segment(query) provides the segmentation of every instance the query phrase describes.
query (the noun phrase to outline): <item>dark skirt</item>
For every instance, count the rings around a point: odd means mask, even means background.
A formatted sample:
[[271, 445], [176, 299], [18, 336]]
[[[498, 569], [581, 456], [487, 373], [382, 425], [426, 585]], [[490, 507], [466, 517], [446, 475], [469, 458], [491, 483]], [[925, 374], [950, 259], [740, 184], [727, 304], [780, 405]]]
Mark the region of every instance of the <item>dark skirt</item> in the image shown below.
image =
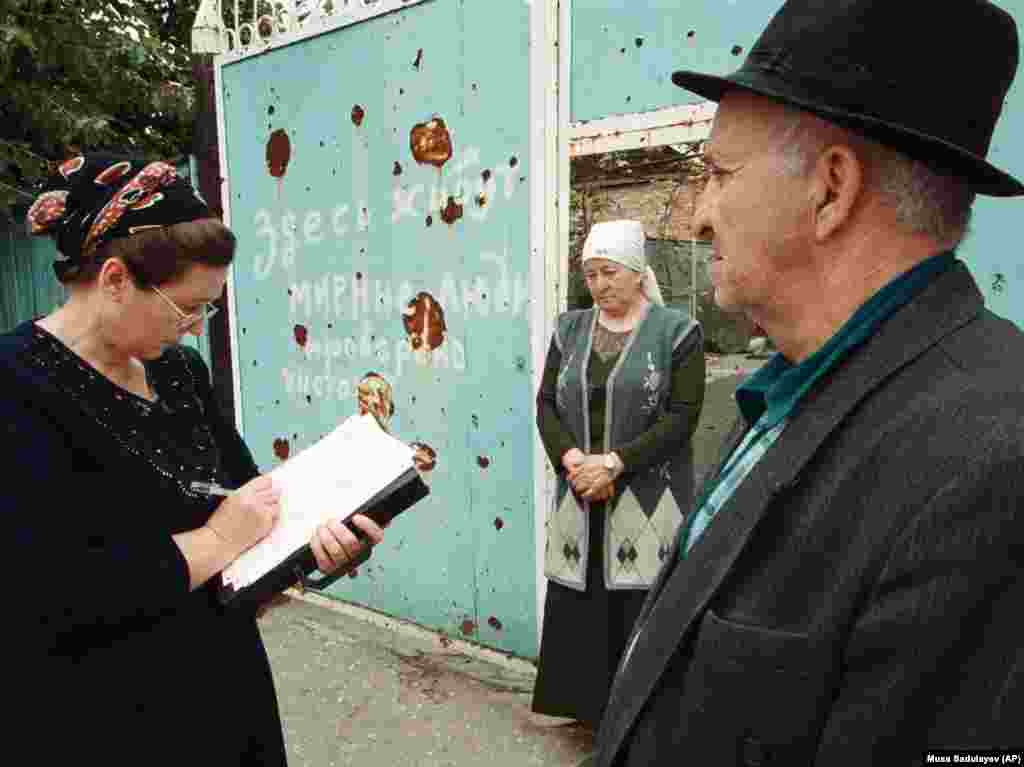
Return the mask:
[[537, 675], [531, 709], [543, 715], [574, 718], [597, 730], [604, 711], [614, 674], [647, 594], [647, 589], [611, 590], [605, 589], [602, 567], [605, 512], [603, 504], [593, 506], [590, 515], [590, 550], [588, 555], [586, 591], [577, 591], [553, 582], [548, 581]]

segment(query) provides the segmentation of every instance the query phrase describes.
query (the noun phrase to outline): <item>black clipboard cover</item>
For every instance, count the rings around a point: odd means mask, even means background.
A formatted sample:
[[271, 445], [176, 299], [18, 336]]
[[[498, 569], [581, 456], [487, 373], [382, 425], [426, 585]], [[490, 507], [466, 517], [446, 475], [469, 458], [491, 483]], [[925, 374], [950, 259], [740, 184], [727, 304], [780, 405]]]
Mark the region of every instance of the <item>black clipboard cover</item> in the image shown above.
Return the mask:
[[[359, 557], [327, 576], [310, 578], [311, 574], [318, 569], [311, 547], [307, 543], [255, 582], [239, 589], [229, 584], [221, 584], [218, 592], [221, 603], [233, 607], [257, 606], [293, 586], [316, 591], [322, 591], [366, 561], [371, 555], [371, 546], [366, 546]], [[351, 517], [361, 513], [383, 527], [404, 511], [429, 495], [429, 488], [413, 467], [407, 471], [361, 506], [346, 516], [343, 521], [360, 541], [365, 541], [365, 535], [350, 522]]]

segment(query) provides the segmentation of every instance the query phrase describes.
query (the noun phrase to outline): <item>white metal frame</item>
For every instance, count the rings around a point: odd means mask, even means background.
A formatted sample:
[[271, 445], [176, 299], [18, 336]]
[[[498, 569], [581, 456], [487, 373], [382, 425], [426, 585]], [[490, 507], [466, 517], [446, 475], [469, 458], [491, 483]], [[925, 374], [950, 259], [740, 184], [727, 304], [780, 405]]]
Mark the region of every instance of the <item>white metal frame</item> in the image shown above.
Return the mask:
[[[240, 1], [233, 0], [234, 19], [235, 25], [224, 29], [223, 60], [229, 62], [264, 53], [268, 50], [286, 45], [428, 1], [426, 0], [329, 0], [335, 9], [329, 14], [324, 11], [328, 0], [254, 0], [252, 17], [240, 21]], [[223, 5], [227, 6], [232, 0], [224, 0]], [[265, 29], [270, 34], [262, 34]]]
[[[225, 226], [231, 227], [231, 185], [228, 169], [227, 146], [223, 89], [223, 66], [228, 62], [223, 54], [215, 57], [214, 68], [215, 95], [221, 201]], [[227, 280], [227, 295], [229, 319], [229, 355], [231, 363], [235, 424], [240, 435], [244, 438], [243, 411], [243, 399], [241, 379], [241, 368], [238, 355], [239, 341], [239, 325], [236, 295], [235, 266], [231, 265]]]
[[712, 102], [704, 102], [696, 105], [677, 106], [644, 113], [620, 115], [593, 121], [573, 123], [569, 129], [570, 157], [625, 150], [705, 141], [708, 137], [717, 106]]
[[[532, 359], [532, 392], [538, 389], [542, 378], [548, 343], [554, 328], [554, 321], [565, 302], [565, 292], [559, 266], [560, 197], [561, 185], [558, 170], [561, 165], [562, 144], [558, 136], [566, 136], [561, 123], [563, 94], [559, 90], [563, 69], [567, 70], [564, 47], [568, 39], [565, 24], [568, 17], [565, 0], [559, 5], [558, 0], [535, 0], [530, 5], [530, 134], [531, 152], [530, 175], [530, 293], [532, 297], [529, 321]], [[533, 441], [537, 637], [541, 636], [547, 583], [544, 576], [545, 528], [548, 507], [554, 491], [554, 477], [541, 441], [535, 437]]]

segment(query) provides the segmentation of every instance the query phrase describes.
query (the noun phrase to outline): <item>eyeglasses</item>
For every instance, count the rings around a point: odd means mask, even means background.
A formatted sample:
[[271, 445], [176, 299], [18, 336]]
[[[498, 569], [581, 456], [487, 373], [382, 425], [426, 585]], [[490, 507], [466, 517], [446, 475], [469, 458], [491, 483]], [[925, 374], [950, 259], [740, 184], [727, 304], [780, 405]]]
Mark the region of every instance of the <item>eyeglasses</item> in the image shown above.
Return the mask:
[[217, 313], [219, 308], [211, 303], [205, 303], [200, 306], [198, 312], [190, 314], [186, 313], [172, 300], [154, 285], [151, 289], [164, 301], [172, 308], [179, 318], [176, 327], [179, 332], [184, 332], [192, 329], [208, 320]]

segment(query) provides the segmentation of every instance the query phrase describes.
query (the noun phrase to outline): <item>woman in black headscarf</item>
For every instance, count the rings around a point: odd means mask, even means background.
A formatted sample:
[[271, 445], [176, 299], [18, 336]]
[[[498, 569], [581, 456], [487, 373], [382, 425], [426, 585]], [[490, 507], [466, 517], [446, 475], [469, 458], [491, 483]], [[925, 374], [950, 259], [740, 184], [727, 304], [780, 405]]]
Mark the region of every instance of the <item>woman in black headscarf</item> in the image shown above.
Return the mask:
[[[34, 741], [33, 761], [51, 765], [64, 758], [113, 764], [284, 765], [286, 758], [271, 672], [253, 612], [221, 607], [216, 595], [221, 570], [270, 531], [278, 512], [278, 494], [268, 476], [262, 476], [234, 427], [218, 412], [206, 367], [196, 352], [178, 344], [184, 333], [200, 334], [223, 289], [236, 240], [171, 165], [93, 154], [65, 162], [27, 214], [30, 232], [54, 236], [60, 253], [54, 271], [69, 290], [69, 301], [51, 315], [26, 323], [0, 338], [0, 419], [6, 427], [1, 449], [8, 480], [0, 494], [5, 563], [19, 584], [9, 635], [16, 643], [13, 703], [17, 737], [45, 730], [47, 738]], [[331, 572], [359, 554], [360, 543], [336, 521], [318, 528], [311, 543], [321, 571]], [[192, 482], [211, 482], [236, 490], [226, 498], [209, 498], [192, 490]], [[359, 515], [354, 520], [373, 543], [381, 540], [381, 529]]]

